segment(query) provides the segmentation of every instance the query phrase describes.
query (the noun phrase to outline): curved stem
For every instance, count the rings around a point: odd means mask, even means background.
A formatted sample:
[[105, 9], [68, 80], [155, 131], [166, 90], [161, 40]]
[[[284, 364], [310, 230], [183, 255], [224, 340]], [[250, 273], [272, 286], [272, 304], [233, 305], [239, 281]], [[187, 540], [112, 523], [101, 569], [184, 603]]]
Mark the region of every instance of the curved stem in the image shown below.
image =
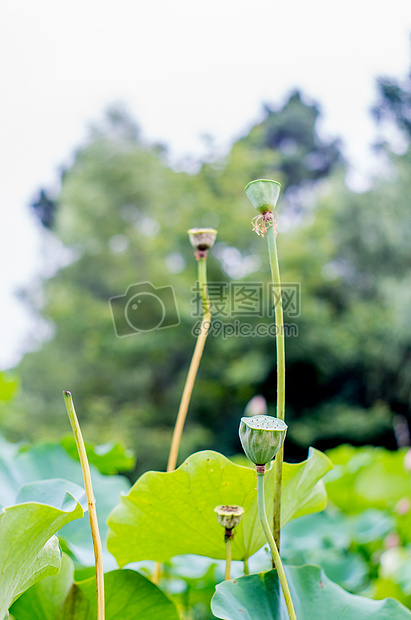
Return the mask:
[[231, 576], [231, 562], [232, 556], [231, 541], [231, 537], [227, 538], [226, 539], [226, 565], [225, 576], [225, 580], [230, 580]]
[[104, 589], [104, 573], [103, 566], [102, 547], [98, 524], [96, 508], [92, 485], [90, 470], [85, 447], [80, 427], [74, 406], [71, 393], [65, 390], [63, 394], [70, 422], [75, 439], [82, 469], [88, 505], [89, 517], [93, 542], [95, 560], [96, 574], [97, 612], [97, 620], [104, 620], [105, 616]]
[[[211, 322], [211, 315], [207, 284], [207, 277], [206, 264], [207, 256], [197, 257], [198, 265], [198, 281], [200, 286], [203, 308], [203, 317], [200, 332], [198, 336], [184, 387], [173, 434], [167, 467], [167, 472], [174, 471], [177, 463], [179, 448], [192, 392]], [[161, 563], [157, 562], [154, 571], [152, 579], [153, 583], [158, 585], [161, 571]]]
[[173, 435], [167, 467], [167, 472], [173, 471], [176, 466], [181, 439], [189, 404], [197, 373], [210, 325], [211, 317], [207, 285], [206, 262], [206, 257], [202, 257], [198, 259], [198, 279], [202, 296], [203, 308], [203, 317], [201, 325], [201, 330], [198, 336], [188, 373], [178, 413]]
[[[281, 284], [276, 241], [276, 235], [275, 226], [271, 226], [267, 231], [267, 239], [273, 286], [273, 294], [275, 313], [276, 335], [277, 373], [277, 407], [276, 416], [284, 421], [285, 413], [285, 353], [284, 330]], [[275, 469], [274, 505], [273, 516], [273, 534], [278, 550], [280, 547], [280, 529], [281, 525], [280, 521], [281, 505], [282, 477], [282, 471], [284, 448], [282, 446], [277, 454], [274, 465]]]
[[291, 597], [282, 562], [274, 539], [268, 523], [265, 506], [264, 489], [264, 477], [265, 473], [257, 471], [257, 494], [258, 510], [261, 524], [271, 550], [277, 572], [285, 600], [290, 620], [296, 620], [296, 616]]

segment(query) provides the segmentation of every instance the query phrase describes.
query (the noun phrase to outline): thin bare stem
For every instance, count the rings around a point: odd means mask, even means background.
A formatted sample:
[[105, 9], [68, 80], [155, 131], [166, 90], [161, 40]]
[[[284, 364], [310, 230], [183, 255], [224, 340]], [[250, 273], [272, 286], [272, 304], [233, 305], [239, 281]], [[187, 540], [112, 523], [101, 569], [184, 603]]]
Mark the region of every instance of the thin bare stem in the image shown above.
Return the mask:
[[265, 505], [264, 488], [264, 471], [257, 471], [257, 494], [258, 510], [261, 524], [270, 547], [281, 586], [286, 604], [288, 613], [290, 620], [296, 620], [296, 616], [287, 581], [280, 555], [267, 520]]
[[[277, 369], [277, 406], [276, 417], [284, 421], [285, 413], [285, 353], [284, 330], [281, 285], [276, 242], [276, 231], [274, 225], [267, 230], [267, 239], [273, 285], [273, 295], [275, 311], [276, 335]], [[273, 522], [273, 534], [278, 550], [280, 547], [280, 526], [282, 479], [282, 472], [284, 448], [282, 446], [277, 454], [275, 461], [275, 478], [274, 499]]]
[[243, 562], [244, 566], [244, 574], [247, 575], [249, 574], [249, 569], [248, 558], [244, 558]]
[[203, 308], [203, 317], [200, 332], [197, 339], [184, 388], [176, 421], [171, 445], [167, 468], [167, 472], [173, 471], [176, 466], [181, 439], [186, 418], [190, 400], [196, 377], [210, 325], [211, 317], [207, 285], [206, 264], [206, 257], [202, 257], [198, 259], [198, 279], [202, 296]]
[[[178, 412], [173, 434], [167, 467], [167, 472], [174, 471], [177, 463], [179, 448], [193, 388], [210, 326], [211, 318], [210, 305], [208, 293], [206, 264], [207, 256], [200, 256], [197, 258], [198, 264], [198, 280], [202, 297], [203, 311], [203, 318], [190, 365], [183, 392]], [[153, 573], [152, 582], [158, 585], [162, 567], [161, 563], [157, 562]]]
[[63, 394], [70, 422], [75, 439], [82, 469], [88, 505], [88, 509], [94, 550], [96, 573], [97, 614], [97, 620], [104, 620], [105, 616], [104, 589], [104, 576], [102, 547], [98, 524], [96, 508], [92, 485], [90, 470], [85, 447], [78, 419], [75, 410], [71, 393], [64, 390]]
[[226, 537], [225, 541], [226, 547], [226, 565], [225, 576], [225, 580], [230, 580], [231, 578], [231, 566], [232, 554], [231, 539], [231, 535], [230, 537]]

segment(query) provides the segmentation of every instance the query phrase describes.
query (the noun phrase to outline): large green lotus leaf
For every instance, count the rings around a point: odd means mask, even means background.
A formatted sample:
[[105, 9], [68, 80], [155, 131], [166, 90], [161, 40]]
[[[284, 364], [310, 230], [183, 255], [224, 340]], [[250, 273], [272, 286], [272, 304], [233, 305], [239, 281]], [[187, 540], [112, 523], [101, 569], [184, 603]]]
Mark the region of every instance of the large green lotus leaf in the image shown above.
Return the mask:
[[55, 620], [66, 599], [68, 596], [74, 581], [74, 565], [71, 559], [65, 554], [62, 555], [61, 568], [58, 574], [45, 578], [38, 582], [29, 589], [21, 596], [17, 600], [11, 607], [10, 612], [16, 620]]
[[[14, 444], [10, 444], [0, 437], [1, 454], [0, 459], [0, 505], [9, 506], [15, 503], [21, 488], [37, 481], [60, 477], [83, 487], [84, 483], [80, 463], [69, 456], [65, 449], [58, 444], [50, 443], [45, 443], [25, 448]], [[95, 467], [90, 465], [91, 473], [101, 536], [105, 538], [107, 531], [106, 518], [117, 503], [121, 493], [127, 492], [130, 487], [129, 481], [123, 476], [104, 476]], [[88, 514], [83, 518], [65, 526], [59, 534], [64, 541], [68, 549], [83, 566], [92, 566], [94, 562], [94, 555]], [[105, 568], [112, 568], [116, 566], [111, 554], [105, 553], [104, 558]], [[67, 488], [78, 500], [78, 494]]]
[[[300, 463], [290, 464], [284, 462], [283, 471], [283, 490], [281, 512], [281, 525], [283, 526], [293, 519], [309, 514], [323, 510], [326, 506], [327, 502], [327, 496], [324, 484], [321, 479], [333, 466], [331, 462], [326, 455], [319, 451], [310, 448], [308, 459]], [[267, 507], [269, 516], [271, 523], [272, 517], [272, 507], [273, 503], [270, 497], [270, 502]], [[273, 481], [270, 485], [273, 497]], [[270, 472], [273, 478], [274, 471]]]
[[43, 480], [29, 483], [21, 487], [16, 499], [16, 504], [27, 503], [32, 501], [57, 506], [64, 504], [67, 492], [74, 497], [82, 507], [84, 512], [88, 510], [88, 504], [85, 490], [81, 486], [67, 480], [58, 478]]
[[[368, 571], [368, 566], [362, 555], [354, 552], [349, 548], [352, 540], [350, 533], [354, 524], [350, 523], [346, 516], [339, 512], [332, 515], [326, 510], [320, 513], [307, 515], [286, 525], [283, 531], [281, 539], [281, 549], [283, 561], [288, 564], [299, 565], [314, 563], [320, 565], [330, 579], [345, 588], [353, 592], [359, 592], [364, 586], [364, 581]], [[353, 519], [357, 517], [349, 517]]]
[[[346, 515], [340, 511], [335, 512], [325, 511], [305, 516], [286, 525], [281, 536], [281, 549], [283, 560], [286, 564], [298, 565], [313, 563], [320, 565], [325, 571], [329, 578], [351, 592], [362, 592], [370, 568], [362, 555], [355, 550], [357, 546], [372, 544], [372, 549], [381, 547], [381, 542], [395, 526], [395, 521], [392, 516], [380, 510], [369, 509], [358, 514]], [[262, 565], [259, 570], [266, 568]]]
[[4, 508], [0, 514], [0, 579], [1, 587], [0, 610], [0, 618], [4, 617], [10, 605], [17, 596], [36, 579], [58, 571], [60, 564], [60, 557], [58, 548], [54, 542], [47, 544], [54, 534], [67, 523], [83, 516], [83, 511], [79, 503], [67, 492], [59, 502], [54, 501], [54, 505], [48, 505], [35, 502], [24, 503]]
[[60, 570], [61, 564], [60, 550], [58, 538], [57, 536], [52, 536], [47, 542], [36, 557], [32, 564], [28, 568], [26, 573], [27, 577], [27, 581], [24, 580], [26, 576], [22, 576], [19, 587], [14, 594], [14, 599], [33, 585], [35, 583], [48, 575], [54, 574]]
[[[146, 472], [135, 484], [126, 496], [121, 497], [120, 503], [111, 514], [108, 521], [109, 527], [108, 547], [121, 567], [130, 562], [146, 559], [165, 561], [176, 555], [191, 553], [219, 559], [225, 559], [224, 531], [217, 521], [214, 509], [218, 504], [237, 504], [244, 507], [245, 513], [236, 531], [232, 547], [233, 559], [241, 560], [249, 557], [265, 544], [265, 539], [258, 517], [256, 495], [256, 478], [255, 469], [237, 465], [219, 453], [205, 451], [191, 455], [175, 472]], [[320, 452], [311, 449], [308, 460], [298, 464], [284, 464], [284, 481], [282, 501], [282, 524], [297, 516], [324, 509], [326, 500], [323, 487], [318, 485], [319, 479], [332, 467], [329, 459]], [[268, 513], [271, 520], [274, 488], [274, 467], [266, 475], [266, 502]]]
[[395, 451], [389, 451], [385, 449], [368, 447], [356, 448], [345, 444], [327, 452], [335, 466], [334, 470], [327, 475], [325, 482], [330, 500], [343, 511], [349, 513], [357, 513], [367, 508], [384, 509], [392, 509], [399, 500], [403, 498], [411, 499], [410, 473], [406, 463], [406, 449]]
[[[328, 579], [323, 570], [316, 566], [285, 567], [285, 569], [293, 603], [298, 620], [346, 620], [350, 618], [357, 620], [411, 620], [411, 612], [393, 599], [375, 601], [356, 595], [349, 594], [339, 586]], [[213, 614], [218, 618], [226, 620], [285, 620], [289, 618], [283, 597], [279, 595], [279, 586], [276, 570], [250, 575], [218, 584], [211, 605]]]
[[[178, 620], [179, 617], [174, 603], [166, 597], [160, 589], [138, 572], [130, 570], [116, 570], [105, 574], [105, 591], [106, 597], [105, 616], [106, 620], [134, 620], [138, 617], [138, 620]], [[95, 578], [78, 584], [81, 595], [90, 603], [90, 611], [84, 620], [95, 620], [96, 613]], [[63, 620], [78, 620], [77, 616], [65, 614]]]
[[[63, 555], [62, 568], [59, 574], [45, 579], [32, 587], [19, 598], [10, 610], [15, 620], [96, 620], [96, 585], [95, 578], [80, 582], [74, 583], [74, 567], [71, 559]], [[159, 588], [139, 573], [129, 570], [117, 570], [105, 574], [105, 620], [136, 620], [178, 620], [178, 615], [174, 604], [163, 593]]]

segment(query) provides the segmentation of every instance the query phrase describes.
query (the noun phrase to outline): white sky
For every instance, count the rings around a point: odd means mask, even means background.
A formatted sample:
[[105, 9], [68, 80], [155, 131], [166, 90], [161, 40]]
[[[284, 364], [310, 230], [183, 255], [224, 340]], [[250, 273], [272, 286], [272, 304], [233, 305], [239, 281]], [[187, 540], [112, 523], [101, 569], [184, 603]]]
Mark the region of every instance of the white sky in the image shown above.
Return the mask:
[[291, 88], [297, 87], [320, 102], [324, 116], [322, 127], [325, 133], [343, 136], [349, 156], [359, 170], [367, 170], [367, 147], [376, 135], [368, 111], [375, 98], [375, 77], [379, 75], [405, 76], [410, 63], [411, 6], [409, 0], [315, 0], [306, 1], [240, 0], [139, 0], [14, 0], [1, 8], [0, 26], [0, 369], [13, 364], [32, 324], [20, 305], [13, 301], [13, 291], [41, 271], [41, 237], [26, 207], [39, 186], [56, 183], [58, 166], [69, 161], [72, 150], [85, 136], [88, 122], [99, 119], [105, 107], [115, 101], [124, 101], [139, 123], [146, 138], [168, 143], [177, 156], [192, 152], [200, 153], [199, 135], [209, 132], [222, 146], [245, 131], [258, 118], [262, 102], [280, 103]]

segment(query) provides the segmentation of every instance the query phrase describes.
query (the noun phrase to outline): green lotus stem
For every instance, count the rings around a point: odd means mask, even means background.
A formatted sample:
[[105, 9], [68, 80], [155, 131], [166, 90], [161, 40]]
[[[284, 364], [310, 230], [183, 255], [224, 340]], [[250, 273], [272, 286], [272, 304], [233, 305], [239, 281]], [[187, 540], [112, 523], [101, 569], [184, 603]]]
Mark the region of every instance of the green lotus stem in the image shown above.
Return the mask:
[[231, 543], [235, 533], [233, 531], [238, 525], [244, 512], [244, 508], [240, 506], [231, 504], [232, 505], [223, 504], [215, 507], [214, 512], [216, 513], [218, 524], [225, 528], [224, 536], [224, 540], [226, 548], [226, 563], [225, 580], [230, 580], [231, 576], [232, 546]]
[[105, 616], [104, 577], [102, 546], [98, 523], [95, 500], [93, 491], [89, 464], [81, 430], [75, 410], [71, 393], [64, 390], [63, 394], [70, 422], [75, 439], [82, 469], [88, 506], [89, 517], [91, 529], [94, 550], [96, 574], [97, 614], [97, 620], [104, 620]]
[[258, 510], [261, 524], [272, 554], [286, 604], [290, 620], [297, 620], [286, 577], [280, 556], [273, 535], [269, 526], [265, 507], [264, 486], [265, 466], [257, 466], [257, 496]]
[[[198, 271], [198, 280], [202, 297], [203, 311], [203, 317], [199, 334], [196, 343], [186, 380], [178, 412], [172, 439], [167, 467], [167, 472], [174, 471], [177, 463], [179, 448], [192, 392], [211, 322], [211, 315], [207, 284], [207, 272], [206, 267], [207, 255], [197, 257]], [[153, 573], [152, 580], [158, 586], [161, 573], [161, 563], [157, 562]]]
[[[280, 276], [276, 240], [276, 232], [274, 224], [267, 231], [267, 240], [273, 285], [273, 293], [275, 312], [276, 336], [277, 370], [277, 406], [276, 417], [284, 421], [285, 413], [285, 354], [284, 331], [283, 313]], [[274, 465], [275, 469], [273, 523], [273, 534], [278, 550], [280, 547], [280, 527], [282, 480], [282, 472], [284, 448], [282, 446], [276, 456]]]
[[227, 535], [225, 539], [226, 549], [226, 565], [225, 576], [225, 580], [230, 580], [231, 578], [231, 569], [232, 551], [231, 540], [231, 536], [227, 537]]
[[244, 566], [244, 574], [247, 575], [249, 574], [249, 571], [248, 558], [244, 558], [243, 562]]
[[203, 308], [203, 317], [200, 332], [198, 336], [189, 369], [175, 425], [170, 451], [167, 468], [167, 472], [174, 471], [177, 461], [179, 448], [191, 396], [206, 340], [210, 326], [211, 318], [210, 305], [207, 285], [206, 256], [198, 258], [198, 279], [201, 292]]

